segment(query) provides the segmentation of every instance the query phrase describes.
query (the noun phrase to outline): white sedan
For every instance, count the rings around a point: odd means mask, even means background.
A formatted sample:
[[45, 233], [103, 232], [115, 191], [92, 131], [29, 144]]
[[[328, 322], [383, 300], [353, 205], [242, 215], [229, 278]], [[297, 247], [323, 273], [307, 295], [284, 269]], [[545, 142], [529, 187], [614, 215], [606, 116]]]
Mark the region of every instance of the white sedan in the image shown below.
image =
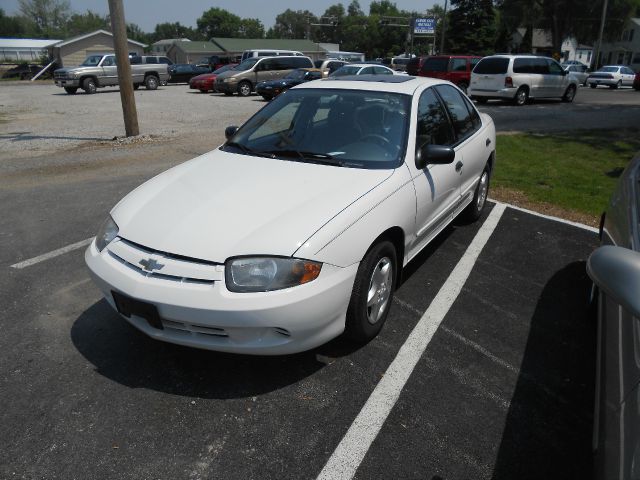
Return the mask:
[[389, 75], [362, 82], [358, 77], [319, 80], [298, 86], [277, 97], [241, 127], [227, 127], [227, 142], [215, 150], [162, 173], [134, 190], [115, 206], [84, 255], [93, 278], [111, 306], [136, 327], [155, 339], [206, 349], [249, 354], [286, 354], [312, 349], [345, 332], [354, 340], [365, 343], [377, 335], [385, 322], [404, 267], [460, 213], [475, 221], [483, 211], [495, 158], [495, 127], [489, 115], [479, 113], [464, 94], [449, 82], [427, 78]]
[[598, 70], [590, 74], [587, 79], [587, 83], [591, 88], [595, 88], [600, 85], [608, 86], [609, 88], [616, 89], [625, 86], [633, 86], [635, 76], [635, 72], [628, 67], [617, 65], [603, 66]]
[[328, 76], [337, 77], [356, 75], [395, 75], [400, 74], [390, 68], [376, 63], [353, 63], [342, 66]]

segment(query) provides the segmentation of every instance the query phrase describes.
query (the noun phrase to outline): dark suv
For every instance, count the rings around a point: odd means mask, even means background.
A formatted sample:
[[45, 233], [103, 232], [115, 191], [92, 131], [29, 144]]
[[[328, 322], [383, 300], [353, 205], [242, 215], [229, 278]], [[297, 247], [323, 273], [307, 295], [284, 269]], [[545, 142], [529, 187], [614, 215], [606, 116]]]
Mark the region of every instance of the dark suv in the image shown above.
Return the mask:
[[430, 56], [424, 62], [418, 74], [420, 76], [437, 78], [447, 80], [453, 83], [466, 93], [470, 82], [471, 72], [476, 64], [483, 58], [479, 56], [463, 55], [441, 55], [439, 56]]

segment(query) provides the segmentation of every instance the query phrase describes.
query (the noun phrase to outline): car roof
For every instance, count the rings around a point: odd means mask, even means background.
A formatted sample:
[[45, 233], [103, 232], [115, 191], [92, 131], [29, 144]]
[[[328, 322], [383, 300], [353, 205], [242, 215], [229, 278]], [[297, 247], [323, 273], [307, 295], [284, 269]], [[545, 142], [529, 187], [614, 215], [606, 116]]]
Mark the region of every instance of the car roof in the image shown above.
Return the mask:
[[411, 95], [419, 88], [424, 85], [428, 86], [451, 83], [443, 80], [427, 77], [416, 77], [405, 75], [350, 75], [341, 77], [330, 77], [312, 82], [306, 83], [294, 88], [306, 88], [360, 90], [407, 94]]

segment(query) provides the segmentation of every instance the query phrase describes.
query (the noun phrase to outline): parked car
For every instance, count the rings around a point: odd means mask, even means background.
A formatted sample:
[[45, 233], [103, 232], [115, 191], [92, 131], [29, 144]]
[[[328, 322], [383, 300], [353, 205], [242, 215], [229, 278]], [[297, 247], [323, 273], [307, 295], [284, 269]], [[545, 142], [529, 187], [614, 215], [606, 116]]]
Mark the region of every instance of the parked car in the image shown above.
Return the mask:
[[640, 91], [640, 72], [637, 72], [634, 79], [633, 87], [636, 91]]
[[527, 55], [496, 55], [483, 58], [473, 69], [468, 94], [478, 102], [483, 103], [490, 99], [510, 100], [516, 105], [520, 106], [526, 104], [530, 99], [547, 98], [558, 98], [565, 102], [572, 102], [578, 89], [578, 82], [577, 78], [565, 71], [558, 62], [550, 58]]
[[411, 58], [407, 64], [406, 71], [408, 75], [417, 76], [423, 65], [425, 60], [429, 57], [423, 56], [415, 57]]
[[175, 64], [168, 67], [169, 75], [168, 83], [189, 83], [190, 79], [196, 76], [206, 73], [210, 73], [212, 71], [207, 66], [198, 66], [191, 64]]
[[381, 64], [362, 62], [364, 63], [353, 63], [345, 65], [334, 71], [333, 73], [328, 76], [332, 77], [336, 77], [356, 75], [394, 75], [395, 72], [391, 69]]
[[236, 93], [240, 96], [248, 96], [254, 91], [257, 84], [263, 81], [283, 79], [291, 70], [298, 68], [313, 68], [313, 62], [309, 57], [303, 56], [280, 56], [276, 57], [252, 57], [242, 62], [231, 71], [224, 72], [217, 77], [215, 87], [217, 91], [229, 95]]
[[640, 154], [628, 164], [620, 177], [602, 220], [600, 229], [601, 245], [590, 257], [587, 264], [587, 271], [596, 286], [597, 349], [596, 387], [593, 441], [595, 468], [595, 479], [637, 479], [638, 467], [638, 446], [640, 442], [640, 364], [638, 360], [640, 353], [639, 335], [640, 329], [640, 209]]
[[263, 81], [257, 84], [256, 89], [256, 93], [260, 95], [266, 100], [270, 100], [292, 87], [309, 81], [320, 79], [322, 78], [322, 71], [319, 69], [302, 68], [293, 70], [283, 78], [278, 80]]
[[238, 64], [227, 64], [210, 73], [204, 73], [191, 78], [189, 82], [190, 89], [196, 89], [203, 93], [206, 93], [210, 91], [215, 91], [215, 81], [218, 75], [226, 71], [233, 69]]
[[430, 56], [424, 62], [418, 74], [419, 76], [423, 76], [444, 79], [456, 84], [460, 89], [466, 93], [470, 82], [471, 72], [477, 63], [481, 60], [481, 56], [461, 55], [441, 55], [437, 56]]
[[288, 56], [303, 56], [303, 53], [299, 51], [288, 50], [272, 49], [253, 49], [249, 50], [245, 50], [242, 55], [241, 60], [242, 61], [250, 58], [259, 57]]
[[407, 70], [407, 66], [410, 60], [410, 57], [394, 57], [390, 58], [386, 58], [382, 59], [382, 64], [390, 68], [395, 71], [399, 71], [404, 72]]
[[326, 77], [332, 73], [339, 68], [347, 64], [348, 62], [340, 60], [332, 59], [327, 59], [323, 60], [316, 60], [314, 63], [314, 67], [319, 69], [323, 72], [323, 76]]
[[10, 78], [14, 78], [22, 80], [26, 80], [30, 79], [35, 75], [41, 70], [42, 70], [43, 66], [34, 64], [21, 64], [9, 69], [3, 73], [2, 78], [8, 79]]
[[137, 188], [114, 207], [84, 255], [91, 274], [109, 304], [130, 323], [154, 339], [206, 349], [249, 354], [289, 354], [314, 348], [345, 332], [351, 339], [365, 343], [377, 335], [387, 318], [403, 268], [460, 213], [470, 222], [482, 216], [495, 159], [495, 127], [489, 115], [479, 113], [467, 97], [446, 81], [405, 76], [378, 76], [377, 81], [342, 80], [307, 82], [274, 99], [240, 127], [226, 127], [227, 142], [215, 150], [169, 170]]
[[604, 66], [589, 75], [587, 81], [591, 88], [595, 88], [600, 85], [608, 86], [609, 88], [616, 89], [625, 86], [632, 86], [635, 78], [635, 72], [626, 66], [616, 65], [612, 65], [608, 66]]
[[235, 60], [238, 57], [226, 55], [213, 55], [211, 56], [203, 57], [195, 64], [200, 67], [205, 67], [209, 68], [212, 72], [224, 66], [231, 64], [237, 65], [239, 62]]
[[577, 78], [580, 85], [587, 86], [587, 79], [589, 75], [588, 68], [586, 65], [573, 63], [562, 63], [561, 65], [565, 71]]

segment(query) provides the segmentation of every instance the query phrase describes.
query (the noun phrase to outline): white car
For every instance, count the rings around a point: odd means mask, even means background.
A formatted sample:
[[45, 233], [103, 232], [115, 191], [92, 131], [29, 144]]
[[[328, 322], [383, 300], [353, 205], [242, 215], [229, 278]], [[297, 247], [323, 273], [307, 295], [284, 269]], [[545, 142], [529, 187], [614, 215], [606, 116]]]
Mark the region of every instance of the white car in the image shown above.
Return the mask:
[[386, 320], [404, 266], [460, 213], [475, 221], [482, 213], [495, 160], [495, 127], [490, 117], [479, 112], [459, 89], [444, 80], [390, 75], [363, 82], [356, 77], [320, 80], [297, 86], [275, 98], [241, 127], [227, 127], [227, 142], [215, 150], [166, 171], [135, 189], [115, 206], [85, 254], [86, 264], [109, 304], [136, 327], [155, 339], [206, 349], [251, 354], [286, 354], [312, 349], [343, 333], [362, 343], [375, 337]]
[[610, 88], [615, 89], [624, 86], [633, 86], [635, 76], [635, 72], [631, 69], [629, 67], [617, 65], [611, 65], [609, 66], [604, 66], [595, 72], [591, 73], [587, 79], [587, 82], [591, 88], [595, 88], [600, 85], [608, 86]]
[[374, 63], [358, 63], [354, 64], [348, 64], [339, 68], [328, 76], [335, 77], [358, 75], [393, 75], [399, 73], [386, 66]]

